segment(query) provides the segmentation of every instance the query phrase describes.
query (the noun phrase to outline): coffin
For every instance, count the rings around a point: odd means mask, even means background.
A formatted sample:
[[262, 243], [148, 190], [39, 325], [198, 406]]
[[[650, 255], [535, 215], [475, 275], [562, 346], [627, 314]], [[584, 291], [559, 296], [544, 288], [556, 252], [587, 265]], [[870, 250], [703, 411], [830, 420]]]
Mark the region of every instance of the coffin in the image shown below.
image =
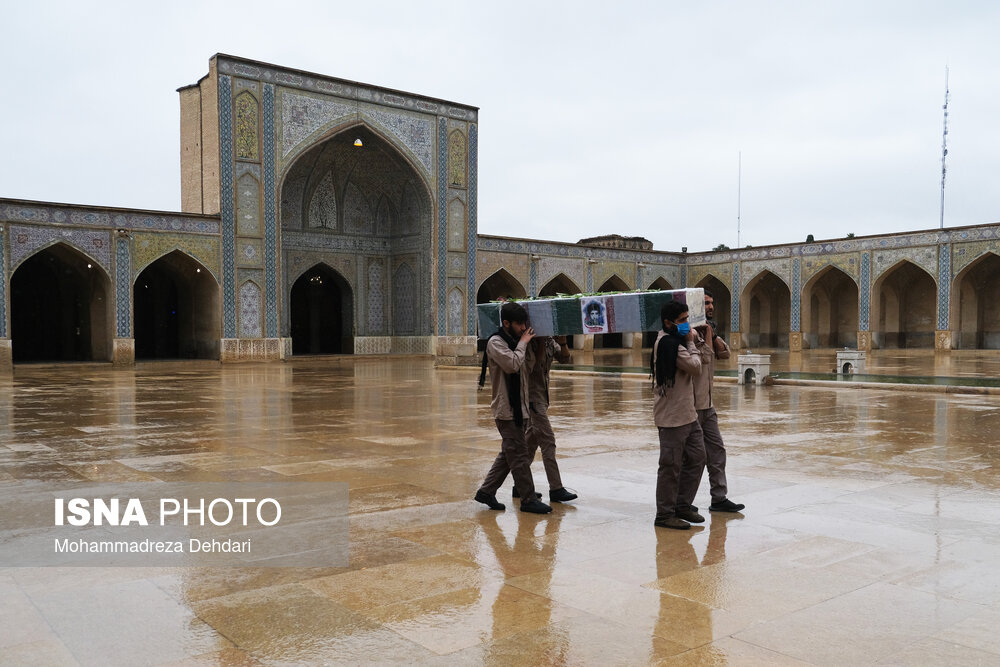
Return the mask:
[[[689, 321], [693, 327], [705, 324], [704, 291], [701, 287], [688, 289], [564, 296], [560, 297], [517, 300], [528, 311], [529, 323], [540, 336], [614, 333], [654, 331], [661, 329], [660, 309], [664, 303], [675, 300], [686, 303], [689, 309]], [[492, 302], [477, 305], [479, 338], [487, 338], [500, 327], [500, 309], [503, 302]]]

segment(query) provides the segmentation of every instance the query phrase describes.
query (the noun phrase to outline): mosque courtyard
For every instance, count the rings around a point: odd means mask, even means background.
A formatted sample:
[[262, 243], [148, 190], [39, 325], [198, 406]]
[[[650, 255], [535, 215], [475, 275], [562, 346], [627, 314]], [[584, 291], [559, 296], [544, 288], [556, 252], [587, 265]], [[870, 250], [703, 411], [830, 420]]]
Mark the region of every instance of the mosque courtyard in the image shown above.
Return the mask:
[[[719, 379], [714, 395], [727, 448], [730, 498], [747, 506], [741, 514], [710, 513], [706, 480], [696, 501], [708, 520], [686, 532], [653, 527], [657, 448], [647, 381], [642, 376], [553, 372], [551, 411], [563, 481], [581, 497], [542, 516], [517, 512], [509, 480], [497, 496], [508, 510], [494, 513], [471, 499], [500, 446], [486, 392], [476, 392], [477, 368], [435, 368], [430, 357], [306, 357], [283, 363], [157, 362], [119, 370], [106, 365], [22, 365], [0, 379], [0, 494], [8, 498], [30, 484], [156, 482], [341, 482], [350, 485], [350, 563], [324, 568], [176, 567], [0, 567], [0, 664], [95, 665], [415, 664], [420, 665], [984, 665], [1000, 663], [1000, 448], [1000, 393], [821, 386], [743, 386]], [[871, 354], [870, 372], [981, 377], [1000, 375], [998, 353], [878, 352]], [[776, 359], [778, 371], [834, 365], [831, 351]], [[549, 490], [538, 460], [532, 468], [539, 491]], [[605, 363], [629, 366], [636, 361], [604, 358]]]

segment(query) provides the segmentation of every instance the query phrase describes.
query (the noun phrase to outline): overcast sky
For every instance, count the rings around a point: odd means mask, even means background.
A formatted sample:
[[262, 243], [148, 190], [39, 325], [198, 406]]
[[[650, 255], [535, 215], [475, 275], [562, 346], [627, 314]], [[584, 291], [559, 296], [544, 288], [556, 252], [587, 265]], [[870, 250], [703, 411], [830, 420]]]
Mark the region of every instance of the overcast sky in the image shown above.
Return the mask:
[[179, 211], [179, 88], [201, 79], [213, 54], [223, 53], [479, 106], [479, 233], [567, 241], [608, 233], [647, 237], [656, 249], [701, 251], [722, 244], [739, 245], [758, 245], [912, 230], [939, 227], [942, 123], [946, 66], [951, 69], [945, 227], [1000, 222], [1000, 2], [907, 0], [635, 2], [338, 1], [147, 2], [3, 2], [0, 50], [6, 81], [0, 109], [0, 197]]

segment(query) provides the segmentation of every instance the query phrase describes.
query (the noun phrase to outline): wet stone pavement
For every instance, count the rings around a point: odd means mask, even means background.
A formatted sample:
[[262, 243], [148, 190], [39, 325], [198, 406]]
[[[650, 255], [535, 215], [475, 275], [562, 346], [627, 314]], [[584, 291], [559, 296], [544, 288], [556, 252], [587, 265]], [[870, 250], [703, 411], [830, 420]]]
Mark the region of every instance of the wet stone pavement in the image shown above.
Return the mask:
[[[657, 439], [645, 380], [554, 372], [551, 410], [563, 480], [581, 496], [544, 516], [517, 512], [508, 481], [498, 495], [508, 510], [494, 513], [471, 499], [500, 445], [484, 392], [475, 392], [478, 369], [435, 369], [429, 359], [341, 358], [266, 365], [148, 364], [127, 371], [95, 366], [22, 366], [0, 380], [0, 491], [41, 482], [345, 481], [350, 487], [350, 565], [342, 568], [0, 568], [0, 664], [95, 665], [413, 664], [424, 665], [941, 665], [1000, 665], [1000, 471], [1000, 396], [817, 387], [716, 385], [715, 399], [729, 453], [730, 497], [748, 506], [742, 514], [706, 513], [707, 522], [686, 532], [653, 528]], [[539, 490], [549, 490], [538, 460], [532, 468]], [[997, 353], [975, 357], [991, 373]], [[903, 361], [933, 368], [932, 354]], [[708, 509], [707, 481], [695, 503]]]

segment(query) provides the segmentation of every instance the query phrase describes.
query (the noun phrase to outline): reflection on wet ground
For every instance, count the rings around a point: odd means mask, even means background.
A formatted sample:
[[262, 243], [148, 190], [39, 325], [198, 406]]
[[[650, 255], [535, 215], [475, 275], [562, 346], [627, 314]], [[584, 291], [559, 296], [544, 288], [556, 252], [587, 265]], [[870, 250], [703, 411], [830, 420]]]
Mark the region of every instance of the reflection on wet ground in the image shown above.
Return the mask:
[[[337, 481], [351, 485], [351, 561], [349, 567], [320, 569], [182, 568], [0, 568], [0, 664], [93, 665], [188, 664], [816, 664], [997, 664], [1000, 660], [1000, 577], [994, 564], [1000, 561], [1000, 397], [847, 388], [716, 385], [715, 397], [729, 451], [730, 497], [748, 506], [742, 515], [713, 514], [688, 533], [653, 529], [657, 443], [645, 381], [613, 376], [553, 374], [551, 410], [563, 479], [581, 498], [544, 516], [518, 513], [510, 499], [510, 483], [499, 493], [508, 511], [492, 513], [470, 499], [499, 447], [485, 392], [475, 392], [476, 369], [434, 369], [430, 359], [344, 359], [261, 365], [149, 364], [130, 371], [90, 366], [24, 366], [0, 380], [0, 486], [77, 481]], [[893, 352], [869, 364], [934, 374], [937, 357]], [[1000, 363], [986, 352], [948, 363], [947, 375], [994, 374]], [[544, 471], [535, 463], [535, 484], [546, 491]], [[710, 499], [704, 486], [696, 502], [706, 509]]]

